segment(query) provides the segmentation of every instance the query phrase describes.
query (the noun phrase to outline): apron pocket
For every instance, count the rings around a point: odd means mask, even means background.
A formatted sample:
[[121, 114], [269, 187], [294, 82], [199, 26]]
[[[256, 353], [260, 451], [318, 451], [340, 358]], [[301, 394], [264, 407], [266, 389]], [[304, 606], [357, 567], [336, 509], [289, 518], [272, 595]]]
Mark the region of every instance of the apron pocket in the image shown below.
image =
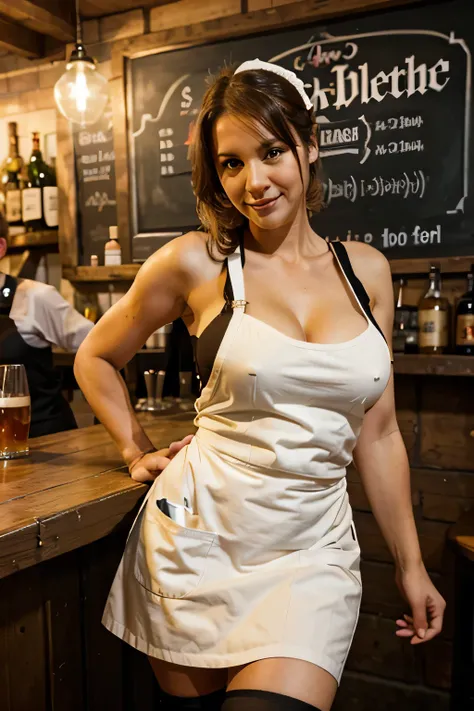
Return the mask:
[[340, 562], [331, 561], [327, 563], [331, 567], [337, 568], [341, 570], [348, 578], [352, 582], [357, 584], [358, 588], [362, 588], [362, 585], [360, 571], [358, 565], [344, 565], [342, 561]]
[[354, 523], [351, 521], [350, 527], [338, 542], [323, 549], [329, 557], [327, 562], [331, 566], [337, 567], [341, 569], [351, 581], [356, 582], [359, 587], [361, 587], [360, 564], [360, 550], [356, 535]]
[[196, 588], [204, 574], [207, 558], [217, 534], [194, 528], [188, 528], [178, 524], [158, 509], [154, 500], [150, 498], [140, 520], [135, 524], [140, 526], [139, 540], [135, 560], [134, 573], [138, 582], [151, 593], [168, 598], [183, 598]]

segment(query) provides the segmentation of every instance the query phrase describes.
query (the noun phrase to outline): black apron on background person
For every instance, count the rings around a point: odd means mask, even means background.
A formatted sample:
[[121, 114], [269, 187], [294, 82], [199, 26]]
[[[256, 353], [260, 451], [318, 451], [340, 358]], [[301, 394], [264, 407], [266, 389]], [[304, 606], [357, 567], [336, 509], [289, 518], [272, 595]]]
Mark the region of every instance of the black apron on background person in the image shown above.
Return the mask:
[[25, 366], [30, 393], [32, 410], [30, 432], [31, 438], [77, 428], [76, 422], [71, 409], [61, 393], [61, 376], [53, 364], [53, 356], [51, 347], [37, 348], [31, 346], [26, 343], [19, 332], [15, 323], [10, 317], [10, 313], [17, 286], [19, 281], [7, 274], [4, 285], [0, 290], [0, 365], [21, 364]]

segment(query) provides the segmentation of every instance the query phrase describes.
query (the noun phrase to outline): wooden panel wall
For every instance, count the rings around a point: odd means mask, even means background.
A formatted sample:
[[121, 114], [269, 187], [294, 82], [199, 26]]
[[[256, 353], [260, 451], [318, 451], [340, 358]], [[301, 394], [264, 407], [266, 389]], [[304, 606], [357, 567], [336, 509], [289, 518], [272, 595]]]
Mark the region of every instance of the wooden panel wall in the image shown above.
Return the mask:
[[424, 560], [433, 580], [448, 601], [445, 629], [441, 637], [426, 645], [413, 647], [396, 638], [394, 620], [407, 609], [395, 586], [393, 564], [370, 509], [356, 471], [351, 467], [348, 476], [349, 491], [363, 556], [362, 570], [364, 589], [360, 620], [335, 709], [339, 711], [349, 708], [361, 711], [367, 709], [425, 711], [445, 711], [448, 707], [448, 692], [450, 688], [454, 601], [453, 592], [453, 558], [446, 545], [446, 531], [465, 509], [474, 507], [474, 382], [472, 378], [461, 378], [396, 376], [396, 393], [398, 418], [410, 458], [413, 502]]
[[125, 543], [126, 526], [121, 526], [121, 532], [83, 548], [15, 574], [0, 581], [0, 698], [2, 711], [104, 711], [110, 709], [117, 711], [155, 711], [159, 702], [159, 690], [146, 657], [123, 644], [103, 627], [100, 622], [107, 595]]

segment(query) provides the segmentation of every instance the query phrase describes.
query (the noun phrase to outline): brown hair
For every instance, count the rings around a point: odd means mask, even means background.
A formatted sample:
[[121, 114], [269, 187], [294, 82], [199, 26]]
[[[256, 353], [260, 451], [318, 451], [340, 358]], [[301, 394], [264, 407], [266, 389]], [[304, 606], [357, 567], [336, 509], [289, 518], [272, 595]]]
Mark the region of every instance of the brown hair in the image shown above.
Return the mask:
[[[234, 67], [225, 67], [213, 80], [204, 97], [194, 132], [190, 154], [192, 165], [192, 182], [197, 201], [197, 212], [202, 225], [206, 230], [222, 255], [230, 254], [238, 244], [238, 228], [245, 224], [245, 218], [229, 201], [223, 189], [214, 163], [212, 134], [214, 123], [225, 112], [238, 116], [240, 120], [254, 127], [254, 123], [261, 124], [278, 139], [287, 144], [298, 161], [302, 181], [303, 177], [292, 129], [296, 132], [302, 144], [308, 148], [311, 142], [315, 140], [317, 126], [313, 110], [308, 112], [297, 89], [287, 80], [272, 72], [264, 70], [250, 70], [234, 74]], [[306, 197], [307, 208], [312, 212], [320, 211], [324, 203], [323, 188], [319, 175], [321, 169], [319, 160], [310, 164], [310, 179]]]

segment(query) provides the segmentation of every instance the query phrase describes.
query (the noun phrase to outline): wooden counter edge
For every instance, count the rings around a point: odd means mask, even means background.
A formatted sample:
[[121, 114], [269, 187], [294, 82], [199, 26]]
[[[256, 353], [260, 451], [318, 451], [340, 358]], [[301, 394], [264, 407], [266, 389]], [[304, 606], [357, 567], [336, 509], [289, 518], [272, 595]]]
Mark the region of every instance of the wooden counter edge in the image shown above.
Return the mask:
[[114, 532], [132, 524], [134, 513], [138, 503], [148, 490], [147, 485], [136, 483], [136, 486], [61, 512], [0, 536], [0, 579], [37, 564], [94, 542]]
[[457, 554], [463, 556], [474, 563], [474, 509], [470, 509], [463, 514], [457, 522], [448, 530], [448, 539], [452, 547]]

